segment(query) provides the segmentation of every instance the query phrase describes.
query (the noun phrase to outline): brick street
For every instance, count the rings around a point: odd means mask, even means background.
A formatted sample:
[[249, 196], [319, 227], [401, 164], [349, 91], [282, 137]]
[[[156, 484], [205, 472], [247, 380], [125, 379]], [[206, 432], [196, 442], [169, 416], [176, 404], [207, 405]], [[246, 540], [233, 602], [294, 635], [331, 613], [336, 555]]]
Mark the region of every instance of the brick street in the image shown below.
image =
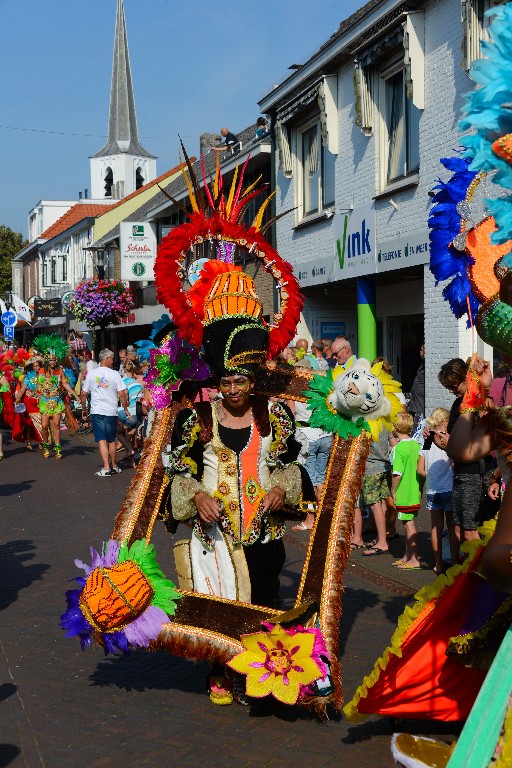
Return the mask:
[[[388, 718], [370, 718], [362, 725], [352, 726], [343, 718], [322, 723], [301, 711], [263, 699], [250, 707], [214, 707], [204, 692], [208, 665], [175, 658], [163, 653], [134, 652], [128, 657], [105, 657], [97, 647], [82, 653], [78, 640], [66, 640], [59, 624], [70, 579], [79, 574], [73, 559], [89, 560], [89, 546], [99, 547], [108, 536], [134, 470], [108, 479], [94, 476], [101, 463], [90, 435], [63, 439], [64, 461], [44, 460], [39, 451], [27, 452], [22, 445], [9, 442], [4, 430], [4, 459], [1, 465], [0, 605], [2, 620], [0, 627], [0, 767], [25, 768], [98, 768], [172, 765], [247, 768], [263, 766], [391, 766], [390, 736], [394, 728], [436, 736], [450, 742], [458, 729], [434, 723], [408, 722], [393, 725]], [[431, 569], [396, 575], [388, 557], [362, 558], [358, 552], [351, 555], [346, 574], [340, 648], [346, 701], [388, 643], [399, 614], [416, 589], [433, 579]], [[288, 558], [283, 575], [283, 594], [288, 597], [296, 586], [307, 541], [302, 531], [287, 535]], [[160, 524], [153, 537], [160, 566], [173, 579], [169, 536]], [[426, 519], [419, 526], [422, 551], [429, 552]], [[393, 541], [393, 554], [402, 554], [403, 540]]]

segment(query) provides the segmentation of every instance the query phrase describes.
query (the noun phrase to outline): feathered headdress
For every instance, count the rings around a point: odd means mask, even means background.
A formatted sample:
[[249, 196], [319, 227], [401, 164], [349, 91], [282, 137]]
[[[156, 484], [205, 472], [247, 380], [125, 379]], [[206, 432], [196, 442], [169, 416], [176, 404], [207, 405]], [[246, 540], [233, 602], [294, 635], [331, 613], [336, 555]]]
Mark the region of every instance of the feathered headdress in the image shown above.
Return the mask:
[[429, 220], [431, 245], [430, 269], [438, 281], [452, 279], [442, 292], [457, 318], [467, 313], [469, 325], [475, 325], [481, 338], [504, 353], [512, 355], [512, 194], [503, 195], [493, 200], [483, 200], [489, 214], [479, 222], [474, 221], [471, 206], [472, 197], [481, 179], [489, 172], [493, 173], [492, 182], [506, 189], [512, 189], [512, 96], [510, 30], [512, 22], [512, 4], [494, 7], [488, 14], [496, 16], [489, 29], [490, 42], [482, 42], [482, 50], [485, 57], [474, 62], [470, 73], [478, 85], [467, 97], [466, 112], [458, 127], [466, 133], [471, 129], [473, 133], [462, 137], [463, 157], [441, 161], [445, 167], [454, 172], [450, 180], [435, 187], [434, 204]]
[[54, 355], [60, 361], [67, 355], [69, 344], [57, 334], [39, 334], [34, 340], [32, 346], [36, 351], [40, 355], [46, 360]]
[[[272, 196], [268, 196], [261, 205], [250, 228], [241, 223], [250, 203], [266, 186], [258, 186], [260, 178], [244, 189], [243, 182], [248, 157], [240, 172], [237, 166], [229, 191], [224, 189], [218, 156], [214, 178], [208, 183], [202, 158], [203, 188], [199, 184], [194, 169], [182, 144], [186, 164], [181, 164], [193, 212], [188, 215], [188, 222], [172, 230], [161, 243], [155, 264], [155, 277], [158, 300], [169, 309], [183, 339], [200, 349], [203, 345], [206, 362], [218, 374], [225, 372], [253, 372], [259, 364], [276, 356], [293, 338], [303, 302], [292, 268], [264, 239], [263, 234], [277, 216], [263, 225], [263, 216]], [[280, 302], [279, 310], [268, 325], [264, 322], [260, 303], [251, 277], [243, 272], [236, 262], [248, 254], [252, 255], [275, 280]], [[187, 254], [203, 243], [209, 244], [211, 257], [194, 263], [198, 268], [199, 276], [188, 273], [192, 288], [184, 285], [187, 274]], [[182, 209], [181, 203], [166, 195]]]

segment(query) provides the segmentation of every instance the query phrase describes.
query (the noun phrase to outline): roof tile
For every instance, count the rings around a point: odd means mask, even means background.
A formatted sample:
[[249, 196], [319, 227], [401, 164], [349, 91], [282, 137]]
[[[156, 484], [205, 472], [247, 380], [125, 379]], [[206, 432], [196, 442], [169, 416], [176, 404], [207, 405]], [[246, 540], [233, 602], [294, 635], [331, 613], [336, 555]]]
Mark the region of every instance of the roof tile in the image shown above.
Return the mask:
[[92, 217], [96, 217], [110, 210], [114, 206], [89, 203], [76, 203], [62, 216], [38, 237], [49, 240], [55, 237], [74, 225], [86, 218]]

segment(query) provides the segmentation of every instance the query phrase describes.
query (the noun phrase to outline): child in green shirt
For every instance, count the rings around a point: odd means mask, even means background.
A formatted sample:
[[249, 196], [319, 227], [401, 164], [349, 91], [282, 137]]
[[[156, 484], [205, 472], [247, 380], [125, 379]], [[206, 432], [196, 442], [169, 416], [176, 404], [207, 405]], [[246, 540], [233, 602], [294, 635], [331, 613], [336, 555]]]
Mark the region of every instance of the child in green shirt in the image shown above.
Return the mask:
[[413, 426], [413, 419], [411, 415], [405, 412], [400, 412], [395, 420], [393, 436], [399, 441], [394, 447], [391, 454], [392, 470], [392, 495], [397, 511], [397, 518], [404, 523], [406, 538], [406, 547], [404, 557], [392, 564], [401, 569], [420, 569], [421, 565], [417, 553], [417, 535], [415, 520], [420, 507], [422, 491], [421, 479], [417, 472], [418, 458], [421, 447], [418, 442], [411, 437]]

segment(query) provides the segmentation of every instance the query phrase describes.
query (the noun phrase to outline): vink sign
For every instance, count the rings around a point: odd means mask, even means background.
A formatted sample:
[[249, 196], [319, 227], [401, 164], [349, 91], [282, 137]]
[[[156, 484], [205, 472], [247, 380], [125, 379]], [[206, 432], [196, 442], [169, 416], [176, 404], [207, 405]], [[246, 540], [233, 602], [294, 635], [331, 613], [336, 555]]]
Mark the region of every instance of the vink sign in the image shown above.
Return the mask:
[[335, 236], [335, 270], [334, 279], [339, 280], [374, 273], [376, 266], [375, 248], [376, 232], [375, 210], [373, 202], [355, 209], [350, 213], [336, 215], [334, 220]]

